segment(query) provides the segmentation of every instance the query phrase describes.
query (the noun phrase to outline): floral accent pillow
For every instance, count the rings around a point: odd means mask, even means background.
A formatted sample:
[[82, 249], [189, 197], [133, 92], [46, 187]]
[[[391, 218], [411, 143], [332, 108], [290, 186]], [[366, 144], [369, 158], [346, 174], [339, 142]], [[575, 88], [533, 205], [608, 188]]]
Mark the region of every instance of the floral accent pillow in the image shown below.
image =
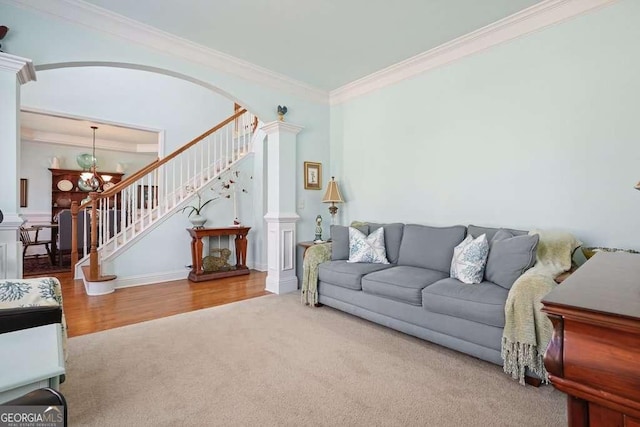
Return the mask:
[[486, 234], [483, 234], [475, 239], [469, 234], [459, 245], [455, 247], [449, 276], [467, 284], [477, 284], [482, 282], [489, 251], [489, 244], [487, 240]]
[[384, 228], [380, 227], [367, 236], [357, 229], [353, 227], [349, 227], [349, 258], [347, 262], [354, 263], [366, 263], [389, 264], [386, 255], [384, 236]]

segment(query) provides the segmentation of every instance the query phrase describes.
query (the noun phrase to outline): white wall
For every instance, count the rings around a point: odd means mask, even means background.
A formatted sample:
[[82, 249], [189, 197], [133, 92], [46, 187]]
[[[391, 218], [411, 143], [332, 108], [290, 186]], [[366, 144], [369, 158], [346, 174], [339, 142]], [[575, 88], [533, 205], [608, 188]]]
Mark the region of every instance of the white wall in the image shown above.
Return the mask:
[[640, 109], [640, 55], [636, 45], [640, 37], [640, 1], [622, 0], [614, 5], [496, 47], [406, 81], [384, 88], [331, 109], [332, 167], [341, 180], [346, 203], [343, 207], [343, 223], [354, 219], [411, 222], [436, 225], [469, 224], [523, 228], [557, 228], [569, 230], [587, 244], [640, 249], [640, 193], [632, 188], [640, 178], [640, 127], [637, 120]]

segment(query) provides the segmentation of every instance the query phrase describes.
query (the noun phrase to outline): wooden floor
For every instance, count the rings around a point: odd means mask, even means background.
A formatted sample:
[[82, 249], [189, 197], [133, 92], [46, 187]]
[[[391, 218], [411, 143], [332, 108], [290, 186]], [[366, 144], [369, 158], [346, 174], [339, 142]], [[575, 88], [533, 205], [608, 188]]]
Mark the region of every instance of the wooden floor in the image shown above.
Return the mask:
[[73, 279], [71, 273], [61, 273], [51, 274], [60, 280], [62, 285], [64, 313], [66, 318], [69, 337], [77, 336], [196, 310], [230, 303], [269, 294], [265, 289], [266, 273], [251, 271], [251, 275], [239, 276], [196, 283], [183, 280], [119, 289], [111, 294], [99, 296], [87, 296], [82, 281]]

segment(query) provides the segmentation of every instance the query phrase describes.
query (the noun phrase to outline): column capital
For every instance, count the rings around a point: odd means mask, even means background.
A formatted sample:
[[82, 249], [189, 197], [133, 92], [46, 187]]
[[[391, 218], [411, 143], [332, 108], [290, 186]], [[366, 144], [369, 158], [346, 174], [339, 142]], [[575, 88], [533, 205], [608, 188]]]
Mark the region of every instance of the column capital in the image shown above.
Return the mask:
[[287, 133], [298, 134], [304, 127], [287, 122], [281, 121], [274, 121], [264, 124], [261, 128], [267, 135], [275, 133]]
[[4, 213], [4, 218], [0, 226], [0, 231], [4, 230], [8, 230], [13, 231], [18, 229], [26, 222], [19, 214], [15, 213]]
[[301, 217], [296, 213], [268, 213], [263, 217], [267, 223], [294, 223], [298, 221]]
[[36, 80], [36, 72], [32, 60], [2, 52], [0, 52], [0, 71], [5, 72], [13, 72], [17, 77], [20, 84], [24, 84]]

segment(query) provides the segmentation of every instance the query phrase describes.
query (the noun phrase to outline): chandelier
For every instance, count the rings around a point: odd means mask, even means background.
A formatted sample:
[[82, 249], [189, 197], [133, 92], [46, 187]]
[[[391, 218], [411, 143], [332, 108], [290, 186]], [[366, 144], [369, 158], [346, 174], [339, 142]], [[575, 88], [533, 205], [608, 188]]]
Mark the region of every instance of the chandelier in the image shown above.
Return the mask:
[[99, 176], [96, 171], [97, 163], [96, 155], [95, 151], [96, 147], [95, 143], [96, 139], [96, 130], [99, 128], [96, 126], [90, 126], [93, 132], [92, 153], [91, 166], [90, 171], [84, 172], [80, 175], [82, 182], [83, 180], [84, 187], [89, 188], [93, 191], [97, 191], [100, 187], [102, 183], [111, 181], [112, 176], [106, 175]]

